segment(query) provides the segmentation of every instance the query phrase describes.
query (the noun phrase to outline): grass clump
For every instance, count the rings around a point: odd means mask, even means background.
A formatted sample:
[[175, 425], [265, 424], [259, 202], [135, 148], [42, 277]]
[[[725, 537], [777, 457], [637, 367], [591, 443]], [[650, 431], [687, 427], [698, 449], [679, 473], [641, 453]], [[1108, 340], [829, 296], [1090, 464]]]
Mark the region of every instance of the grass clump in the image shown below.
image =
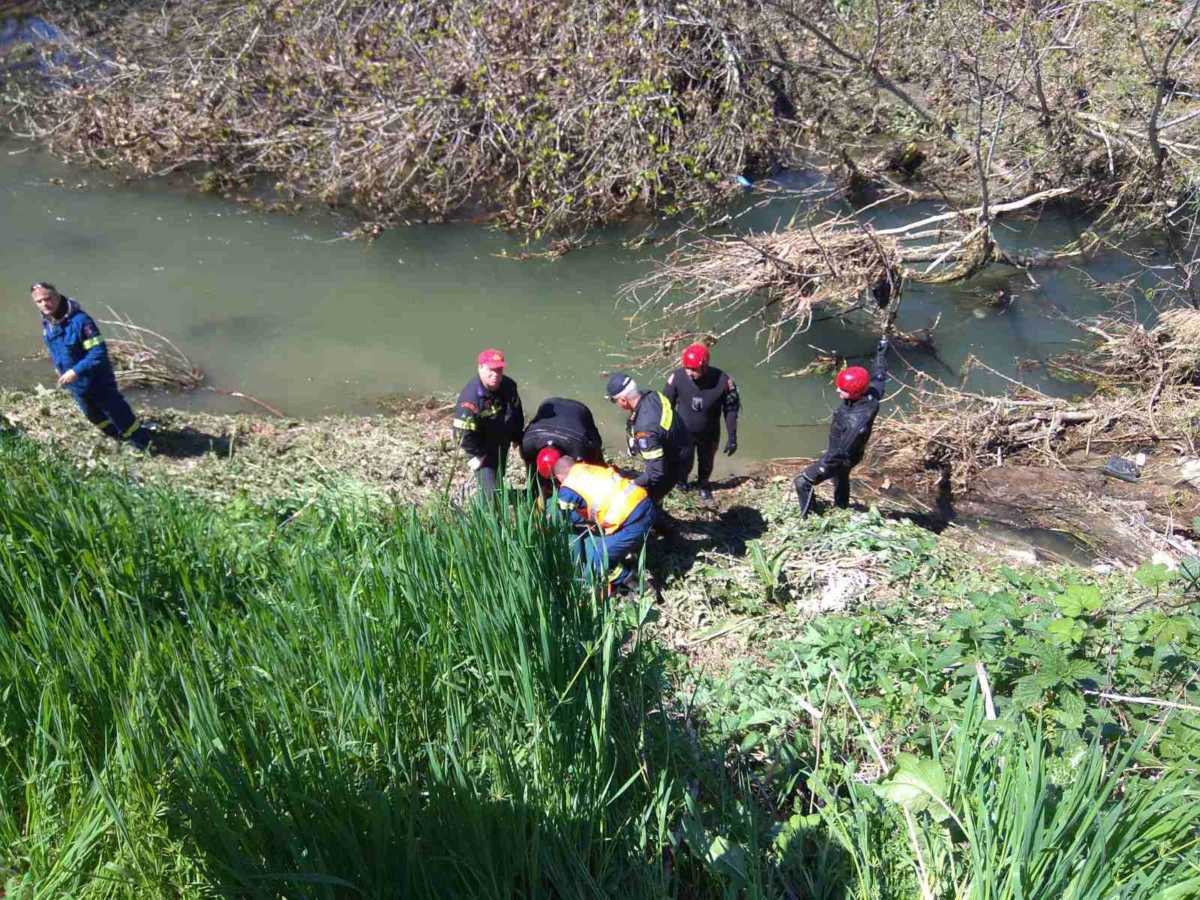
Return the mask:
[[523, 507], [505, 522], [480, 510], [453, 519], [401, 512], [381, 522], [354, 510], [316, 509], [284, 527], [247, 509], [233, 516], [163, 491], [137, 492], [109, 479], [83, 483], [11, 437], [2, 437], [0, 459], [6, 490], [0, 509], [0, 681], [0, 847], [9, 896], [360, 896], [511, 896], [546, 890], [558, 896], [600, 896], [656, 880], [641, 863], [640, 842], [663, 839], [631, 780], [649, 778], [635, 756], [647, 663], [625, 626], [583, 594], [564, 542]]

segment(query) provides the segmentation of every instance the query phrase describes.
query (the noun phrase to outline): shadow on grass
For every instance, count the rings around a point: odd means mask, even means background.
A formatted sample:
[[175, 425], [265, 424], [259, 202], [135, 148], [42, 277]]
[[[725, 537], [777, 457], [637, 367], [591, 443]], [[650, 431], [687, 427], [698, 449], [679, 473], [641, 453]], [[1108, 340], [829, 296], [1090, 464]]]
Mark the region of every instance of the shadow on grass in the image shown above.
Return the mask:
[[747, 542], [761, 537], [766, 533], [767, 523], [761, 512], [753, 507], [740, 504], [729, 507], [711, 519], [700, 518], [690, 511], [686, 517], [676, 515], [659, 537], [659, 547], [651, 550], [658, 560], [656, 567], [662, 575], [682, 576], [689, 572], [704, 553], [714, 551], [740, 557], [746, 553]]
[[155, 428], [151, 433], [151, 448], [155, 455], [176, 459], [194, 458], [212, 454], [228, 456], [231, 444], [227, 437], [214, 435], [188, 427], [180, 429]]

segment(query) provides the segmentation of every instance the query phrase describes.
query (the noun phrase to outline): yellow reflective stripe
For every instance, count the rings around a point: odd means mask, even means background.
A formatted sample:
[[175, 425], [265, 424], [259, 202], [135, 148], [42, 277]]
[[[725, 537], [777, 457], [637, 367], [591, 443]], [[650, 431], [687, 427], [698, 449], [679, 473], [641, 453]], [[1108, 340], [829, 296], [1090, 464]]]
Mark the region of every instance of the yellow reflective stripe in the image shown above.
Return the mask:
[[140, 418], [139, 420], [136, 416], [133, 422], [122, 434], [122, 438], [127, 438], [134, 434], [141, 426]]
[[660, 421], [660, 425], [666, 432], [672, 428], [674, 412], [670, 402], [664, 394], [660, 392], [656, 392], [660, 400], [662, 409], [662, 413]]
[[664, 453], [662, 448], [641, 452], [642, 458], [648, 460], [655, 460], [663, 457]]
[[472, 419], [454, 419], [452, 423], [452, 427], [462, 430], [468, 430], [472, 431], [477, 430], [477, 423]]
[[611, 583], [617, 580], [624, 572], [624, 565], [618, 565], [609, 572], [607, 578], [608, 582]]
[[82, 346], [84, 350], [89, 350], [104, 344], [104, 338], [97, 336], [83, 341]]
[[558, 504], [559, 508], [565, 511], [573, 510], [577, 508], [577, 505], [571, 502], [564, 500], [559, 499]]
[[606, 534], [611, 534], [619, 529], [637, 505], [647, 497], [645, 490], [619, 473], [605, 467], [582, 463], [577, 463], [571, 470], [564, 484], [583, 498], [586, 503], [588, 516], [599, 525]]

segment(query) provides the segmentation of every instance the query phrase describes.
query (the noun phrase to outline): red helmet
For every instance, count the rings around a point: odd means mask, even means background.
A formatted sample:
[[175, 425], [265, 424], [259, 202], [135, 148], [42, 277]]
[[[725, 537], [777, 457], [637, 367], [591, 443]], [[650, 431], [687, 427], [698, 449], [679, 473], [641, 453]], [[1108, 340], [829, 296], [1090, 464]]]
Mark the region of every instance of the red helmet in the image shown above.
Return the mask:
[[545, 447], [538, 452], [536, 459], [536, 469], [540, 477], [549, 479], [552, 475], [554, 467], [563, 454], [555, 447]]
[[710, 358], [710, 353], [708, 347], [700, 343], [694, 343], [685, 348], [682, 354], [682, 366], [685, 368], [700, 369], [708, 365]]
[[858, 399], [864, 394], [868, 386], [870, 378], [868, 371], [860, 366], [852, 366], [842, 370], [836, 377], [836, 387], [847, 394], [852, 399]]

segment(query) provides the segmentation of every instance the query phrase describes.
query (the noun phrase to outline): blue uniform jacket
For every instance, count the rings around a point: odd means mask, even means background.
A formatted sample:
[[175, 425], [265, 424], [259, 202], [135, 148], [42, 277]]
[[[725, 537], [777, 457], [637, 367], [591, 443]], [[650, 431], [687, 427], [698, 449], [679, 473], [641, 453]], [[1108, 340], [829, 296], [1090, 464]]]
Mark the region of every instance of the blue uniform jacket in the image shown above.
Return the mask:
[[85, 395], [98, 390], [116, 387], [115, 376], [104, 341], [95, 322], [73, 299], [63, 298], [66, 305], [65, 315], [58, 319], [43, 318], [43, 337], [55, 369], [61, 375], [71, 368], [77, 373], [77, 380], [66, 387], [75, 395]]

